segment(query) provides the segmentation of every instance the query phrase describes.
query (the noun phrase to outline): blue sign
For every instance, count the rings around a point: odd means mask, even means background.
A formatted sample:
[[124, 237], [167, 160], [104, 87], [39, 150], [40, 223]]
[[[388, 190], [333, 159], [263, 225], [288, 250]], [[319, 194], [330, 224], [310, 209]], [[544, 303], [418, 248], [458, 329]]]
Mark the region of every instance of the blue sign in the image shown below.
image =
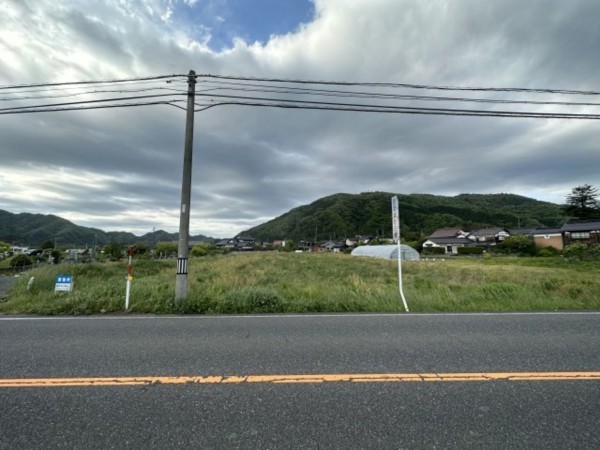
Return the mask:
[[55, 292], [60, 291], [65, 291], [69, 292], [72, 291], [73, 287], [73, 277], [70, 275], [59, 275], [56, 277]]

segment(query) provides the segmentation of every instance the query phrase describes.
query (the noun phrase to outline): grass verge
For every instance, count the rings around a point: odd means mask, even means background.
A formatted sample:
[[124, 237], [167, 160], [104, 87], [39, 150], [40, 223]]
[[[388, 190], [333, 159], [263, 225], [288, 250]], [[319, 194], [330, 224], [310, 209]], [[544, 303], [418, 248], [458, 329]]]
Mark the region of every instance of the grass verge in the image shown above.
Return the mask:
[[[371, 312], [394, 312], [403, 310], [398, 291], [396, 262], [331, 254], [317, 254], [252, 253], [194, 259], [190, 261], [188, 299], [179, 305], [173, 301], [175, 286], [175, 261], [134, 261], [134, 280], [132, 284], [130, 312], [166, 314], [173, 313], [225, 314], [232, 313]], [[411, 311], [537, 311], [560, 310], [600, 310], [600, 262], [571, 263], [558, 258], [507, 258], [439, 260], [402, 263], [404, 290]], [[123, 312], [126, 268], [124, 263], [42, 266], [20, 278], [0, 305], [0, 314], [88, 314]], [[54, 293], [54, 279], [60, 273], [74, 275], [74, 291], [67, 293]], [[33, 284], [27, 289], [29, 276], [35, 276]]]

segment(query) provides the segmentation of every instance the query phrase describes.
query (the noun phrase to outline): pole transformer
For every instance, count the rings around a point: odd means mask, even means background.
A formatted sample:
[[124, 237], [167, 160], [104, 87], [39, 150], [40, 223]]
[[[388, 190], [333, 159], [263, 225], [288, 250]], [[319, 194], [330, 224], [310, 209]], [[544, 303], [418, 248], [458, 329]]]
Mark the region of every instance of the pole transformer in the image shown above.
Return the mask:
[[195, 93], [196, 75], [194, 71], [190, 69], [188, 77], [187, 107], [185, 137], [183, 170], [179, 233], [175, 299], [178, 304], [185, 299], [187, 295], [188, 275], [189, 232], [190, 212], [191, 188], [193, 146]]

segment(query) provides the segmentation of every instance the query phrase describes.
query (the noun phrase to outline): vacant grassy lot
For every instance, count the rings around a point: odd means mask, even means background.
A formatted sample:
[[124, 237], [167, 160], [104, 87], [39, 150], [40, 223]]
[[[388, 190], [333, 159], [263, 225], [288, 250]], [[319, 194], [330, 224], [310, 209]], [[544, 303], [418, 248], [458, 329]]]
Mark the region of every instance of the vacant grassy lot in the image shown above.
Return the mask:
[[[174, 303], [175, 261], [134, 261], [130, 311], [153, 313], [224, 313], [372, 311], [377, 312], [403, 311], [398, 291], [396, 262], [331, 254], [306, 254], [252, 253], [248, 254], [198, 258], [190, 261], [188, 299], [179, 306]], [[452, 259], [403, 263], [404, 291], [411, 311], [514, 311], [547, 310], [600, 310], [600, 262], [571, 263], [558, 258], [520, 258]], [[0, 300], [0, 313], [81, 314], [120, 312], [124, 309], [126, 267], [124, 263], [44, 266], [22, 276], [4, 300]], [[75, 287], [71, 293], [54, 293], [54, 280], [58, 273], [74, 275]], [[35, 278], [29, 290], [26, 286], [31, 275]]]

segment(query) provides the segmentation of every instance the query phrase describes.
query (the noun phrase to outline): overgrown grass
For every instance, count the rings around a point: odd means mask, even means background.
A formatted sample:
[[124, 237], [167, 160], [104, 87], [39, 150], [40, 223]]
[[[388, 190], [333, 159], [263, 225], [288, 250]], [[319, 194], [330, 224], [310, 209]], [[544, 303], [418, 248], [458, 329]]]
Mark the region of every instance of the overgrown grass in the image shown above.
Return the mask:
[[[199, 313], [204, 314], [314, 312], [391, 312], [403, 310], [398, 291], [396, 262], [331, 254], [317, 254], [252, 253], [194, 259], [190, 261], [188, 300], [180, 304], [174, 303], [175, 279], [175, 261], [134, 261], [134, 279], [132, 286], [130, 312], [155, 313]], [[403, 263], [404, 289], [411, 311], [521, 311], [544, 310], [600, 310], [600, 262], [571, 263], [558, 258], [522, 258], [454, 259]], [[0, 304], [0, 312], [8, 313], [65, 314], [122, 313], [124, 307], [126, 267], [124, 263], [41, 266], [28, 274], [36, 278], [28, 291], [28, 276], [24, 275], [11, 290], [6, 301]], [[75, 287], [71, 293], [54, 293], [54, 280], [58, 273], [74, 275]]]

